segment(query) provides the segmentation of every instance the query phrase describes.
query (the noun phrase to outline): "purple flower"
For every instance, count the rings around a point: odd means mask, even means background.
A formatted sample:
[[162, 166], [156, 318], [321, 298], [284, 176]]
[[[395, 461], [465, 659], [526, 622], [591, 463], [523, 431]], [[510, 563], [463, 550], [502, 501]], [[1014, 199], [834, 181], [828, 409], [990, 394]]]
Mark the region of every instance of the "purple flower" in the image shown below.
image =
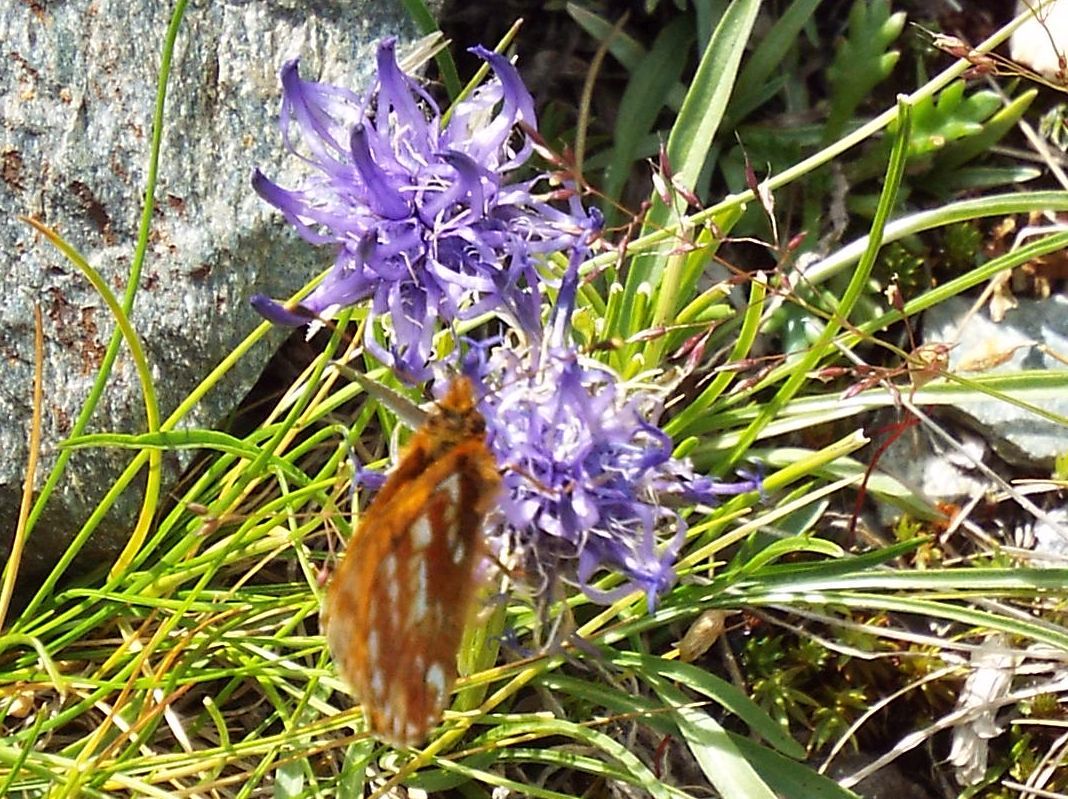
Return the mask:
[[434, 100], [396, 64], [393, 39], [382, 42], [377, 55], [378, 80], [366, 100], [341, 87], [303, 80], [294, 61], [282, 69], [283, 98], [281, 125], [287, 148], [315, 169], [300, 188], [285, 189], [256, 171], [252, 185], [263, 198], [278, 208], [309, 242], [337, 247], [336, 262], [324, 280], [295, 310], [260, 295], [252, 300], [260, 314], [279, 324], [296, 325], [370, 298], [372, 319], [389, 315], [385, 348], [369, 332], [364, 342], [370, 352], [413, 382], [428, 378], [433, 336], [444, 325], [494, 311], [536, 339], [540, 334], [541, 294], [535, 260], [573, 245], [577, 233], [571, 214], [554, 209], [534, 191], [541, 178], [509, 184], [505, 179], [525, 163], [534, 148], [530, 136], [516, 129], [537, 129], [532, 100], [514, 67], [503, 57], [477, 46], [472, 51], [489, 64], [495, 77], [454, 106], [447, 124]]
[[[671, 462], [671, 443], [658, 428], [644, 421], [652, 409], [643, 395], [628, 396], [610, 369], [563, 350], [545, 354], [532, 372], [528, 363], [507, 360], [508, 352], [501, 348], [491, 363], [494, 379], [480, 406], [487, 421], [491, 447], [504, 467], [503, 550], [516, 554], [527, 573], [538, 575], [544, 588], [558, 578], [575, 579], [592, 599], [606, 603], [638, 588], [646, 593], [650, 604], [675, 581], [673, 565], [687, 529], [678, 513], [657, 503], [656, 482], [670, 476], [664, 467]], [[625, 582], [610, 593], [595, 590], [591, 581], [606, 570], [621, 573]], [[659, 540], [664, 531], [669, 531], [666, 543]]]
[[[670, 438], [652, 422], [660, 411], [660, 401], [652, 391], [625, 385], [613, 370], [575, 351], [568, 343], [570, 319], [578, 283], [578, 264], [585, 249], [577, 246], [559, 292], [548, 335], [542, 347], [519, 354], [515, 348], [474, 346], [467, 369], [484, 391], [479, 407], [486, 420], [490, 445], [503, 469], [504, 492], [497, 542], [502, 553], [517, 558], [525, 573], [538, 576], [542, 592], [558, 579], [574, 580], [593, 601], [608, 603], [636, 590], [644, 591], [650, 609], [675, 580], [674, 564], [686, 535], [686, 522], [674, 507], [682, 503], [715, 503], [723, 493], [740, 493], [757, 487], [753, 482], [725, 485], [695, 474], [688, 461], [673, 458]], [[606, 573], [620, 574], [622, 582], [610, 592], [594, 588], [593, 581]]]

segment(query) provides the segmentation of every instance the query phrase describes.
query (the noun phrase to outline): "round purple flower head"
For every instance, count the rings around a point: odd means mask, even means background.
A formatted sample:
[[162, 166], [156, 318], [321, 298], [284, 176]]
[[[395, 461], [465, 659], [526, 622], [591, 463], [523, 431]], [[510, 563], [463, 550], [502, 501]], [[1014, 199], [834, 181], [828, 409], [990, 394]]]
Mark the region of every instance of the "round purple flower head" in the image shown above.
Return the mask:
[[471, 50], [490, 65], [495, 77], [455, 106], [446, 125], [433, 99], [396, 64], [393, 39], [382, 41], [377, 54], [377, 80], [365, 100], [347, 89], [301, 79], [295, 60], [283, 67], [281, 125], [287, 148], [315, 169], [300, 188], [284, 189], [256, 170], [252, 185], [262, 197], [279, 209], [308, 242], [336, 246], [336, 262], [322, 283], [294, 310], [259, 294], [252, 301], [259, 312], [274, 323], [296, 326], [370, 298], [372, 317], [390, 316], [385, 348], [369, 334], [364, 342], [370, 352], [413, 383], [430, 376], [433, 334], [444, 324], [492, 311], [537, 338], [541, 298], [534, 258], [565, 249], [575, 241], [571, 215], [555, 210], [533, 192], [538, 179], [509, 184], [506, 177], [524, 164], [534, 148], [528, 135], [517, 128], [537, 129], [532, 99], [509, 60], [479, 46]]
[[[628, 398], [612, 372], [573, 353], [551, 352], [532, 373], [528, 363], [502, 363], [507, 352], [501, 348], [493, 365], [501, 383], [487, 392], [482, 407], [490, 433], [491, 447], [504, 467], [505, 498], [502, 504], [506, 522], [503, 533], [506, 551], [517, 553], [525, 571], [539, 576], [543, 588], [557, 578], [574, 579], [593, 600], [607, 603], [637, 589], [646, 592], [650, 604], [675, 581], [673, 565], [685, 536], [685, 524], [674, 510], [658, 505], [655, 487], [671, 457], [670, 440], [644, 418], [648, 411], [637, 398]], [[625, 579], [613, 592], [601, 592], [591, 585], [592, 578], [604, 570], [619, 572]], [[658, 538], [665, 529], [674, 529], [662, 547]]]
[[[468, 368], [485, 391], [479, 408], [486, 419], [489, 443], [503, 469], [502, 523], [498, 535], [500, 551], [516, 555], [524, 571], [539, 578], [541, 592], [558, 579], [574, 580], [593, 601], [608, 603], [636, 590], [644, 591], [650, 609], [675, 580], [674, 564], [686, 536], [686, 522], [674, 508], [680, 504], [714, 504], [723, 493], [740, 493], [757, 487], [752, 481], [727, 486], [696, 475], [688, 461], [673, 458], [670, 438], [653, 423], [661, 407], [654, 393], [624, 385], [614, 371], [569, 347], [570, 318], [575, 299], [582, 248], [577, 246], [560, 290], [543, 348], [519, 354], [516, 348], [498, 346], [482, 358], [476, 349]], [[611, 591], [599, 590], [591, 583], [606, 573], [617, 573], [623, 581]]]

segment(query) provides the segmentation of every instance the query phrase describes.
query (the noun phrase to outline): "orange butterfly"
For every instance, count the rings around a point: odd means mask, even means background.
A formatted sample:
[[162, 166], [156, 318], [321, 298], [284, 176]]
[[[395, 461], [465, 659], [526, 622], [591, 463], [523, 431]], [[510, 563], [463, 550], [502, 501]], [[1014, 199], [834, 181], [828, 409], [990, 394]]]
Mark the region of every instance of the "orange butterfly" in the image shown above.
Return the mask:
[[500, 478], [494, 458], [486, 445], [484, 420], [476, 409], [471, 382], [463, 376], [453, 381], [444, 398], [415, 434], [402, 457], [367, 510], [327, 590], [323, 618], [328, 644], [341, 674], [359, 697], [373, 734], [394, 745], [420, 745], [440, 719], [457, 675], [457, 653], [478, 587], [475, 572], [484, 552], [482, 525], [499, 489]]

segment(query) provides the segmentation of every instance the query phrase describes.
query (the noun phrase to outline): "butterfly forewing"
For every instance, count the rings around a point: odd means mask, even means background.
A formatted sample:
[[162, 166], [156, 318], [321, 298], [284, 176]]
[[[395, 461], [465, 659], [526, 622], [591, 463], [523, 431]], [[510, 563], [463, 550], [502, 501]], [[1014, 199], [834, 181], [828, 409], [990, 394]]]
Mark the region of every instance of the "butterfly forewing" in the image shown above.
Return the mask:
[[360, 698], [373, 734], [396, 745], [418, 745], [440, 718], [456, 676], [456, 655], [478, 586], [476, 571], [483, 554], [482, 523], [500, 485], [497, 470], [485, 443], [482, 419], [474, 409], [469, 382], [457, 379], [439, 408], [413, 438], [411, 444], [367, 511], [329, 587], [324, 615], [328, 643], [340, 670]]

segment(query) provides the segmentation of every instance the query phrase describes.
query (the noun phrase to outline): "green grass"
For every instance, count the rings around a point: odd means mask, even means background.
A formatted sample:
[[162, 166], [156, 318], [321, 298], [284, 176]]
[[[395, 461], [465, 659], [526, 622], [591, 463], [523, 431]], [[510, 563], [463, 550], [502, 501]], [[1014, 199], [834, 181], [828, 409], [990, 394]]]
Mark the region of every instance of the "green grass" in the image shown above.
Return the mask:
[[[888, 244], [944, 235], [957, 223], [1068, 208], [1068, 191], [1027, 191], [1014, 164], [975, 161], [1022, 117], [1031, 101], [1025, 88], [997, 108], [957, 80], [971, 65], [957, 62], [868, 117], [862, 102], [893, 73], [903, 21], [881, 3], [867, 3], [825, 65], [831, 111], [821, 130], [797, 131], [801, 157], [774, 170], [765, 184], [782, 206], [786, 197], [817, 239], [833, 202], [826, 166], [833, 165], [852, 181], [848, 239], [809, 264], [802, 279], [785, 267], [736, 276], [739, 304], [705, 276], [725, 240], [769, 236], [759, 200], [742, 181], [695, 212], [672, 191], [654, 202], [622, 265], [615, 251], [589, 261], [574, 328], [586, 344], [614, 342], [598, 355], [628, 378], [667, 382], [680, 368], [672, 354], [699, 333], [706, 351], [740, 367], [707, 374], [665, 424], [678, 448], [707, 473], [727, 475], [740, 463], [761, 463], [764, 488], [688, 514], [690, 529], [677, 585], [651, 614], [638, 594], [602, 608], [569, 591], [552, 610], [573, 632], [544, 645], [543, 613], [520, 596], [488, 608], [460, 654], [467, 674], [437, 735], [422, 752], [393, 751], [366, 737], [360, 711], [346, 695], [317, 628], [327, 547], [352, 533], [350, 452], [370, 437], [387, 441], [394, 419], [330, 365], [353, 357], [361, 309], [342, 319], [320, 356], [290, 386], [261, 426], [243, 439], [218, 431], [176, 429], [197, 400], [269, 332], [263, 323], [166, 420], [156, 418], [149, 365], [140, 356], [147, 430], [81, 435], [120, 347], [141, 351], [127, 315], [134, 295], [115, 300], [73, 246], [51, 237], [109, 301], [119, 329], [65, 454], [86, 446], [128, 447], [137, 453], [100, 510], [146, 470], [153, 476], [130, 544], [105, 575], [71, 581], [66, 569], [95, 526], [95, 515], [27, 606], [9, 614], [0, 641], [0, 795], [290, 797], [384, 795], [397, 786], [486, 798], [498, 785], [522, 796], [594, 796], [610, 781], [656, 797], [704, 796], [710, 786], [729, 799], [855, 796], [815, 770], [810, 758], [859, 745], [884, 699], [920, 730], [948, 717], [974, 647], [996, 631], [1038, 663], [1068, 651], [1065, 606], [1068, 569], [1037, 569], [973, 538], [954, 554], [937, 534], [941, 510], [878, 468], [866, 483], [871, 500], [907, 514], [894, 531], [856, 543], [835, 535], [871, 462], [864, 430], [874, 410], [899, 406], [911, 411], [982, 397], [1010, 402], [1065, 425], [1043, 405], [1068, 390], [1068, 370], [1012, 376], [946, 374], [912, 389], [904, 367], [845, 400], [858, 361], [908, 366], [895, 334], [901, 321], [1067, 245], [1068, 233], [1055, 231], [913, 291], [898, 308], [881, 299], [880, 258]], [[642, 124], [586, 158], [591, 174], [618, 175], [649, 154], [657, 120], [672, 115], [666, 148], [678, 181], [709, 193], [738, 172], [733, 137], [759, 142], [758, 112], [772, 101], [804, 92], [788, 67], [819, 3], [796, 0], [756, 38], [757, 0], [734, 0], [708, 35], [691, 84], [681, 82], [687, 49], [615, 36], [606, 46], [636, 76], [622, 101]], [[729, 610], [728, 625], [753, 624], [730, 669], [711, 657], [682, 664], [676, 643], [703, 612]], [[996, 747], [984, 796], [1001, 797], [1003, 779], [1026, 782], [1036, 772], [1049, 740], [1016, 725]], [[182, 447], [211, 452], [209, 463], [164, 513], [156, 490], [161, 452]], [[146, 207], [129, 285], [135, 287], [148, 235], [171, 50], [185, 9], [179, 2], [165, 45]], [[987, 181], [983, 197], [921, 196], [924, 181], [951, 167], [955, 187]], [[24, 541], [65, 470], [63, 457], [18, 532]], [[576, 21], [606, 39], [612, 23], [576, 7]], [[828, 367], [845, 367], [845, 382], [827, 386], [815, 376]], [[782, 153], [752, 152], [749, 160], [761, 171]], [[623, 195], [623, 180], [611, 179], [605, 203]], [[772, 241], [767, 248], [785, 265], [792, 255]], [[987, 51], [1009, 35], [1004, 29], [978, 47]]]

